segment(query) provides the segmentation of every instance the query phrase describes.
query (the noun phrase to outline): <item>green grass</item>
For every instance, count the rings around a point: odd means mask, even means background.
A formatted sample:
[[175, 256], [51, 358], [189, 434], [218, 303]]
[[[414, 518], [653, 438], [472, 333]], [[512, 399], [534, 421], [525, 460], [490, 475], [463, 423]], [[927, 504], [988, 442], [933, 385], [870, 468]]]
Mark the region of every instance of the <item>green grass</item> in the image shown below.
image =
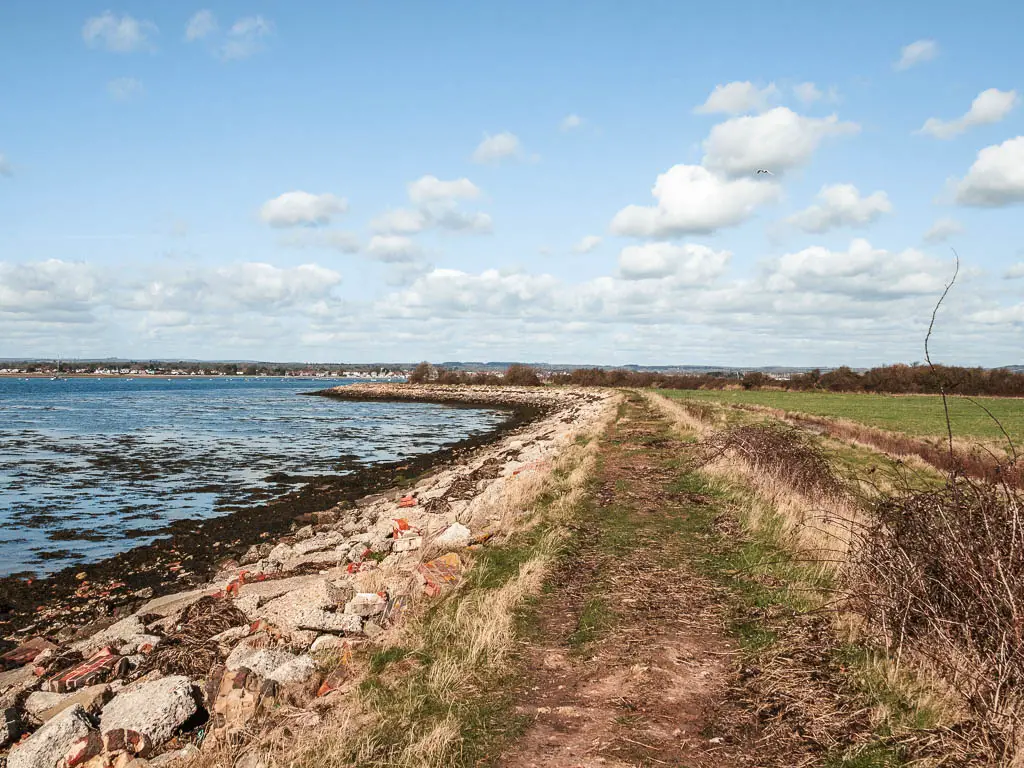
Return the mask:
[[[945, 435], [946, 428], [941, 398], [922, 394], [901, 396], [845, 393], [729, 390], [723, 391], [701, 390], [666, 390], [661, 393], [674, 398], [718, 403], [760, 405], [819, 416], [845, 418], [875, 427], [922, 437]], [[950, 397], [949, 402], [954, 435], [966, 438], [1003, 439], [999, 428], [982, 409], [962, 398]], [[1024, 445], [1024, 398], [1006, 398], [982, 397], [975, 399], [991, 411], [1018, 445]]]

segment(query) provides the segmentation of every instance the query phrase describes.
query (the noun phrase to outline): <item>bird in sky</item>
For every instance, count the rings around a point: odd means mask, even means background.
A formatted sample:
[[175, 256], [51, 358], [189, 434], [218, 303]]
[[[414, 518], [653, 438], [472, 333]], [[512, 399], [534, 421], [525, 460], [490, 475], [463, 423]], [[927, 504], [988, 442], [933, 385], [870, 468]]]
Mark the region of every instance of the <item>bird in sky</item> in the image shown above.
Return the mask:
[[760, 175], [761, 174], [774, 175], [771, 171], [764, 169], [757, 169], [756, 174]]

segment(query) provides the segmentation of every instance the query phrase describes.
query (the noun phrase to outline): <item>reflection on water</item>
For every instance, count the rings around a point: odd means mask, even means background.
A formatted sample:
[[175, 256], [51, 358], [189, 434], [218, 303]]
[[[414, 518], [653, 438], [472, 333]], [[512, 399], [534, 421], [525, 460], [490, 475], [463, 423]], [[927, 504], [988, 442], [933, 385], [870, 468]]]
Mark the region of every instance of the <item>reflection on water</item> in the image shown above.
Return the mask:
[[501, 411], [456, 408], [420, 403], [342, 402], [298, 394], [337, 383], [264, 378], [158, 379], [71, 379], [64, 381], [0, 378], [0, 575], [30, 571], [46, 574], [75, 563], [97, 560], [150, 541], [172, 520], [210, 517], [291, 491], [313, 476], [349, 472], [354, 467], [421, 454], [493, 428], [505, 418]]

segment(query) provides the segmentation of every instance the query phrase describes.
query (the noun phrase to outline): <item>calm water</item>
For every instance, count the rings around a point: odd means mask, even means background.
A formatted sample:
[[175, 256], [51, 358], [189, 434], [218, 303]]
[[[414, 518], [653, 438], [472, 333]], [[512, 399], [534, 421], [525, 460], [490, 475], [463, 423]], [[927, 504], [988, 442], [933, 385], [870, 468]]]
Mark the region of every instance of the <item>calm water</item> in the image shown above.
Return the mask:
[[305, 381], [272, 378], [28, 380], [0, 377], [0, 575], [33, 571], [41, 575], [77, 563], [97, 560], [148, 542], [171, 520], [208, 518], [291, 491], [312, 476], [343, 473], [375, 462], [395, 460], [434, 450], [496, 426], [506, 417], [501, 411], [453, 408], [433, 404], [344, 402], [298, 394], [345, 382]]

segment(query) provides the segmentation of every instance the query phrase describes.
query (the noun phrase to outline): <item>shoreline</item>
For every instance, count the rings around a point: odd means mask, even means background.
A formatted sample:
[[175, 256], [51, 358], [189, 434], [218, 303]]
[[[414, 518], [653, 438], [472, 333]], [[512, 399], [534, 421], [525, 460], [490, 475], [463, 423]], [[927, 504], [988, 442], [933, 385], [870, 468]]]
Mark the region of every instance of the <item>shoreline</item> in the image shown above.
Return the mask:
[[396, 386], [371, 382], [302, 393], [340, 400], [381, 400], [430, 402], [457, 407], [508, 410], [508, 418], [492, 430], [458, 441], [442, 449], [401, 460], [358, 467], [348, 474], [316, 477], [304, 486], [277, 499], [207, 519], [174, 521], [156, 534], [157, 540], [96, 562], [68, 567], [38, 579], [15, 575], [0, 577], [0, 653], [18, 644], [11, 635], [67, 632], [115, 615], [139, 601], [195, 587], [210, 580], [224, 562], [242, 557], [250, 547], [288, 535], [298, 519], [339, 506], [350, 506], [367, 495], [385, 492], [396, 484], [469, 460], [473, 454], [543, 417], [548, 409], [541, 403], [530, 403], [521, 398], [480, 395], [471, 399], [418, 397], [413, 393], [395, 393], [390, 396], [343, 397], [334, 391], [356, 387], [389, 387]]
[[[582, 450], [579, 438], [600, 429], [618, 398], [617, 393], [569, 388], [451, 387], [363, 384], [338, 399], [436, 402], [509, 409], [510, 417], [500, 427], [430, 455], [369, 470], [338, 500], [322, 488], [314, 489], [302, 513], [280, 517], [249, 546], [235, 536], [226, 547], [208, 529], [177, 540], [179, 561], [159, 573], [160, 589], [120, 583], [116, 589], [93, 580], [102, 567], [124, 566], [126, 558], [112, 558], [71, 580], [84, 611], [45, 602], [37, 620], [12, 637], [20, 644], [0, 664], [0, 705], [7, 727], [0, 735], [0, 763], [23, 766], [74, 760], [111, 768], [137, 756], [140, 766], [177, 764], [223, 747], [258, 720], [264, 707], [286, 706], [314, 717], [346, 696], [351, 687], [352, 653], [377, 647], [402, 634], [410, 617], [429, 609], [429, 602], [457, 588], [480, 549], [501, 545], [534, 513], [534, 504], [564, 468], [558, 462]], [[216, 553], [196, 569], [197, 554], [181, 557], [192, 544]], [[188, 561], [188, 577], [164, 577]], [[231, 531], [231, 519], [210, 521]]]

